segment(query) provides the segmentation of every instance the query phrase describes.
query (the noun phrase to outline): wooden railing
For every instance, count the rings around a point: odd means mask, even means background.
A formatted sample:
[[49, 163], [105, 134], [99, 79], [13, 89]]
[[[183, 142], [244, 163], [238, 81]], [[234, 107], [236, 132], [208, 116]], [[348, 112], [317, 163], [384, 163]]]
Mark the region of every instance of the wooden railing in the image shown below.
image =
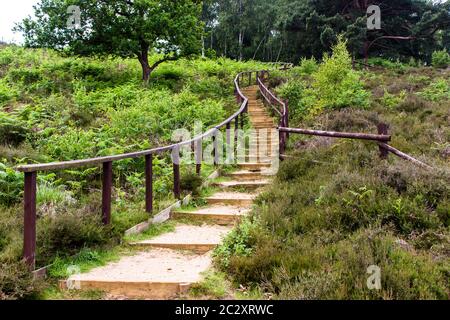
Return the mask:
[[[270, 75], [268, 71], [262, 71], [257, 74], [257, 84], [259, 87], [260, 93], [263, 99], [264, 104], [270, 107], [277, 116], [278, 114], [279, 122], [279, 127], [289, 127], [289, 109], [288, 100], [282, 100], [269, 90], [265, 83], [265, 79], [266, 81]], [[289, 132], [280, 132], [279, 137], [279, 142], [280, 154], [283, 154], [285, 152], [287, 141], [289, 137]], [[286, 70], [292, 67], [292, 64], [283, 64], [282, 70]]]
[[[173, 167], [173, 179], [174, 183], [173, 192], [177, 199], [181, 198], [180, 177], [180, 147], [190, 145], [195, 154], [196, 173], [200, 175], [202, 163], [202, 144], [205, 139], [212, 139], [213, 143], [214, 164], [218, 165], [218, 145], [216, 137], [221, 128], [226, 127], [228, 134], [231, 130], [232, 123], [234, 122], [235, 138], [236, 142], [238, 128], [244, 129], [244, 116], [248, 109], [248, 98], [241, 92], [241, 87], [248, 79], [248, 84], [253, 85], [252, 81], [257, 79], [261, 71], [246, 71], [238, 74], [234, 80], [235, 94], [240, 107], [234, 114], [221, 123], [202, 134], [197, 136], [190, 140], [162, 147], [141, 151], [117, 155], [70, 161], [41, 164], [35, 164], [18, 166], [16, 170], [24, 173], [24, 240], [23, 257], [31, 269], [35, 268], [36, 242], [36, 212], [37, 176], [39, 172], [63, 170], [84, 167], [93, 167], [101, 165], [103, 169], [102, 184], [102, 222], [108, 225], [111, 221], [111, 211], [113, 172], [113, 162], [126, 159], [145, 158], [145, 205], [147, 213], [152, 213], [153, 209], [153, 156], [167, 152], [171, 152]], [[273, 64], [281, 69], [286, 68], [286, 64]], [[227, 136], [227, 145], [232, 141]]]

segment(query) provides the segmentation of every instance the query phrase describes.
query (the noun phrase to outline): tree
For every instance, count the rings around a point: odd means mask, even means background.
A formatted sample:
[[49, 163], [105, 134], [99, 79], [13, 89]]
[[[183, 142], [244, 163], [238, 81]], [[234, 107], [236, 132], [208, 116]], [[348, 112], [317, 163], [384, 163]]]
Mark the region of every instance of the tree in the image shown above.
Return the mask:
[[[200, 49], [203, 26], [201, 19], [202, 6], [201, 1], [193, 0], [179, 0], [175, 1], [155, 0], [42, 0], [35, 8], [35, 20], [30, 17], [23, 20], [15, 29], [24, 33], [26, 47], [44, 47], [53, 48], [75, 54], [83, 55], [108, 54], [124, 57], [137, 57], [142, 67], [143, 80], [148, 81], [153, 70], [163, 62], [198, 53]], [[74, 28], [70, 23], [71, 17], [70, 6], [78, 6], [80, 10], [80, 25]], [[161, 54], [157, 61], [149, 63], [149, 53], [151, 49]]]

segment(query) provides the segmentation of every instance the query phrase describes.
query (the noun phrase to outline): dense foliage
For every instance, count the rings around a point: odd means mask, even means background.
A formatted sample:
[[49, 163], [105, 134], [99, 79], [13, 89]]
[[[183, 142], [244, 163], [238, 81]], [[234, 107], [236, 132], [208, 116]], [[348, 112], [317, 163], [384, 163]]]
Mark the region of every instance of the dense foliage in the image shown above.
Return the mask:
[[[204, 19], [206, 23], [206, 31], [211, 35], [204, 40], [206, 48], [213, 49], [220, 55], [247, 59], [254, 58], [272, 61], [287, 61], [296, 62], [303, 56], [320, 58], [336, 40], [338, 35], [344, 33], [348, 39], [352, 54], [359, 57], [369, 54], [373, 56], [380, 56], [391, 59], [412, 57], [430, 62], [432, 51], [443, 49], [450, 50], [450, 1], [394, 0], [371, 1], [361, 0], [321, 0], [317, 1], [305, 0], [277, 0], [273, 1], [257, 0], [211, 0], [204, 3]], [[378, 5], [381, 10], [381, 30], [367, 30], [367, 8], [371, 5]]]

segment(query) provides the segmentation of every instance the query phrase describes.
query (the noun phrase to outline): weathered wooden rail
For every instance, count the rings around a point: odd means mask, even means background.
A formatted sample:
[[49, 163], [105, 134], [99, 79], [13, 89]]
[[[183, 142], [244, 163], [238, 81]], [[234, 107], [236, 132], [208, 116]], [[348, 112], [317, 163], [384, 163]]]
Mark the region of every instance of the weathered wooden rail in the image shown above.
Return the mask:
[[[240, 107], [238, 111], [221, 123], [202, 134], [197, 136], [190, 140], [162, 147], [141, 151], [117, 155], [78, 160], [41, 164], [35, 164], [18, 166], [16, 170], [24, 173], [24, 240], [23, 257], [31, 269], [35, 269], [36, 249], [36, 219], [37, 205], [36, 201], [37, 187], [37, 176], [39, 172], [64, 170], [76, 168], [102, 166], [102, 222], [108, 225], [111, 221], [111, 211], [113, 176], [113, 163], [125, 159], [145, 158], [145, 205], [147, 213], [152, 213], [153, 209], [153, 156], [167, 152], [171, 152], [173, 167], [173, 193], [178, 200], [181, 196], [180, 179], [180, 148], [189, 144], [195, 153], [196, 174], [201, 174], [202, 158], [202, 144], [205, 139], [213, 139], [214, 164], [218, 165], [218, 144], [216, 140], [216, 136], [219, 130], [226, 127], [229, 136], [233, 122], [237, 140], [237, 130], [244, 127], [244, 117], [248, 110], [248, 100], [241, 91], [241, 85], [251, 85], [253, 80], [258, 79], [262, 71], [246, 71], [238, 74], [234, 80], [235, 94]], [[280, 63], [272, 65], [284, 70], [288, 65]], [[231, 144], [231, 137], [227, 136], [227, 144]]]

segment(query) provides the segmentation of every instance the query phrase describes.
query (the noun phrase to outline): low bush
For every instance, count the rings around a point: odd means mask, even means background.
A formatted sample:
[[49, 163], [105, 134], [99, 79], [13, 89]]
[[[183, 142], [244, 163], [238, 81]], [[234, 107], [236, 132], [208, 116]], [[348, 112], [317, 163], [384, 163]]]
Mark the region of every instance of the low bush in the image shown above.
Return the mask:
[[406, 91], [402, 91], [397, 95], [396, 95], [389, 93], [385, 88], [384, 90], [384, 94], [382, 98], [380, 100], [381, 104], [387, 108], [393, 108], [399, 105], [405, 101], [407, 95]]
[[25, 123], [23, 122], [15, 116], [10, 114], [5, 113], [0, 111], [0, 144], [8, 145], [17, 146], [26, 140], [30, 132]]
[[450, 83], [448, 80], [441, 78], [432, 83], [422, 91], [417, 94], [428, 101], [438, 102], [439, 100], [450, 99]]
[[38, 252], [37, 257], [40, 264], [47, 262], [54, 256], [59, 255], [72, 255], [76, 253], [84, 247], [93, 247], [103, 245], [113, 241], [109, 227], [105, 227], [101, 221], [100, 214], [101, 210], [93, 212], [82, 212], [80, 209], [79, 212], [63, 214], [51, 217], [44, 217], [40, 219], [38, 226], [38, 241], [37, 246]]
[[289, 104], [290, 118], [296, 120], [300, 120], [304, 117], [308, 115], [310, 106], [305, 104], [304, 93], [306, 86], [306, 84], [299, 80], [290, 80], [276, 88], [277, 95], [281, 96], [288, 100]]
[[432, 57], [432, 63], [433, 67], [438, 68], [447, 68], [450, 64], [450, 54], [445, 50], [440, 50], [442, 51], [437, 51], [433, 52]]
[[10, 300], [34, 298], [43, 287], [41, 281], [37, 279], [33, 279], [33, 275], [31, 274], [27, 265], [23, 262], [0, 262], [0, 300]]
[[2, 79], [0, 79], [0, 107], [2, 107], [15, 98], [16, 98], [18, 94], [16, 90], [8, 85], [8, 83]]
[[201, 187], [203, 183], [203, 181], [202, 177], [198, 175], [194, 172], [189, 172], [183, 175], [182, 175], [180, 183], [181, 189], [184, 191], [192, 192], [194, 195], [198, 195]]
[[319, 67], [318, 64], [317, 60], [313, 57], [311, 59], [303, 58], [302, 58], [300, 62], [299, 69], [301, 73], [307, 75], [311, 75], [317, 71]]
[[337, 109], [345, 107], [353, 107], [364, 108], [368, 107], [370, 94], [364, 90], [363, 85], [357, 73], [352, 70], [351, 61], [351, 57], [346, 46], [348, 43], [341, 38], [337, 44], [333, 47], [333, 52], [331, 57], [325, 55], [323, 61], [318, 70], [313, 76], [312, 91], [313, 96], [317, 102], [313, 106], [313, 113], [317, 114], [326, 109]]
[[8, 206], [16, 203], [20, 201], [23, 190], [23, 186], [24, 182], [23, 175], [0, 161], [0, 205]]
[[255, 243], [255, 233], [258, 228], [257, 222], [247, 219], [242, 222], [226, 237], [224, 241], [214, 252], [214, 256], [217, 262], [223, 270], [228, 269], [233, 258], [242, 257], [248, 257], [252, 252], [252, 247]]

